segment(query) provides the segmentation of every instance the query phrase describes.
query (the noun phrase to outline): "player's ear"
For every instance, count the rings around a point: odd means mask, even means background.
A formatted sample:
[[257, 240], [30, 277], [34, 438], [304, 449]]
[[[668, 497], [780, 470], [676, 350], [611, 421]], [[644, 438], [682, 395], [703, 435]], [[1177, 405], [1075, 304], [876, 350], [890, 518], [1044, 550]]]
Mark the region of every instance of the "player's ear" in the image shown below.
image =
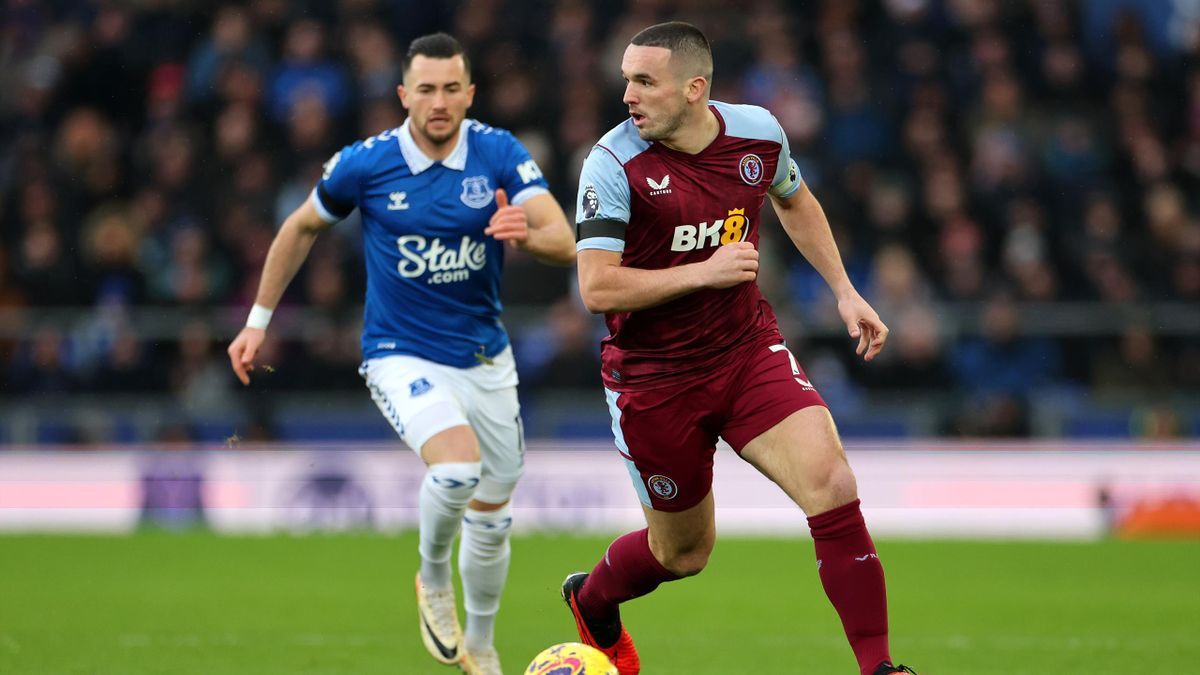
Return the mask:
[[403, 84], [401, 84], [396, 87], [397, 94], [403, 106], [406, 110], [409, 109], [409, 104], [407, 98], [407, 92]]
[[476, 85], [473, 83], [468, 84], [465, 91], [466, 95], [467, 106], [468, 108], [472, 105], [476, 90]]
[[708, 83], [705, 77], [699, 76], [691, 77], [687, 84], [686, 93], [687, 99], [689, 103], [695, 103], [703, 100], [706, 92]]

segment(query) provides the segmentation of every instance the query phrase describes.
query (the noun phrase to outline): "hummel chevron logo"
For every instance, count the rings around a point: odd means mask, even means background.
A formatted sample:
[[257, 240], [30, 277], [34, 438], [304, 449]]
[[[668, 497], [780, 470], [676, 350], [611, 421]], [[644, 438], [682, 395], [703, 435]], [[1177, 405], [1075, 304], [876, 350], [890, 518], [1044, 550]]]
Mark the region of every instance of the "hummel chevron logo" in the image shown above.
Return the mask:
[[389, 196], [391, 202], [387, 206], [387, 210], [407, 210], [410, 208], [410, 204], [406, 202], [407, 194], [406, 192], [392, 192]]

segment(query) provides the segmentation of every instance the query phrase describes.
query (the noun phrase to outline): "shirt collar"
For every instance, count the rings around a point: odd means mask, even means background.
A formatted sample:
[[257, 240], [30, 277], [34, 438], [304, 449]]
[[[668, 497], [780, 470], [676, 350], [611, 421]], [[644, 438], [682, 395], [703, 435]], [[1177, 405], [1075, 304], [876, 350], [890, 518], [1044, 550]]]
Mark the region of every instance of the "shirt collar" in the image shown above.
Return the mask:
[[[403, 156], [412, 174], [416, 175], [426, 170], [438, 162], [425, 155], [417, 145], [411, 134], [410, 125], [410, 120], [406, 119], [400, 130], [398, 137], [399, 146]], [[464, 171], [466, 166], [468, 154], [468, 140], [470, 120], [464, 119], [460, 126], [459, 136], [455, 147], [449, 155], [439, 162], [447, 168], [459, 171]]]

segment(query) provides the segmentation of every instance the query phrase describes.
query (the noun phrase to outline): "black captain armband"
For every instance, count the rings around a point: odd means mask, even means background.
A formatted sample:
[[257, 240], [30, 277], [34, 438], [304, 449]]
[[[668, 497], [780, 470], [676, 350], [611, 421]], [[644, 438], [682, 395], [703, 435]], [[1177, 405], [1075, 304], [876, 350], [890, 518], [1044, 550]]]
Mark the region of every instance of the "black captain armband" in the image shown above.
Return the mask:
[[330, 195], [326, 189], [323, 183], [318, 183], [316, 190], [322, 206], [332, 215], [340, 219], [349, 216], [353, 211], [356, 206], [352, 203], [339, 200]]
[[592, 238], [604, 238], [624, 241], [627, 223], [618, 220], [606, 219], [592, 219], [577, 224], [576, 231], [577, 241]]

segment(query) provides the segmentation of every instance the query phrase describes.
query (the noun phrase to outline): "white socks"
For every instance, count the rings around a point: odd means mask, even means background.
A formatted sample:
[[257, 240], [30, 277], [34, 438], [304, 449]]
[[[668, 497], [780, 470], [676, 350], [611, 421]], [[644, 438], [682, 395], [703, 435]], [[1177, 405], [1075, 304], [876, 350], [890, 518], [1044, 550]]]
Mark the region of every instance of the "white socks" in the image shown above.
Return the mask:
[[465, 641], [468, 650], [480, 651], [492, 646], [495, 620], [511, 557], [510, 535], [512, 523], [511, 503], [493, 511], [478, 511], [466, 508], [480, 480], [481, 462], [467, 463], [442, 463], [429, 466], [420, 491], [420, 579], [426, 587], [443, 588], [451, 585], [450, 559], [453, 542], [461, 526], [462, 532], [458, 564], [463, 584], [464, 600], [467, 615]]
[[459, 571], [463, 581], [464, 601], [467, 614], [465, 641], [468, 651], [481, 650], [492, 645], [494, 622], [500, 603], [500, 597], [505, 583], [511, 556], [510, 535], [512, 523], [512, 510], [510, 503], [494, 511], [479, 511], [468, 509], [463, 519], [462, 540], [459, 553]]
[[442, 463], [430, 465], [421, 486], [419, 498], [419, 549], [421, 560], [420, 577], [423, 584], [429, 587], [443, 588], [451, 585], [450, 561], [452, 545], [458, 531], [468, 504], [479, 482], [481, 474], [481, 462], [463, 462], [459, 463]]

